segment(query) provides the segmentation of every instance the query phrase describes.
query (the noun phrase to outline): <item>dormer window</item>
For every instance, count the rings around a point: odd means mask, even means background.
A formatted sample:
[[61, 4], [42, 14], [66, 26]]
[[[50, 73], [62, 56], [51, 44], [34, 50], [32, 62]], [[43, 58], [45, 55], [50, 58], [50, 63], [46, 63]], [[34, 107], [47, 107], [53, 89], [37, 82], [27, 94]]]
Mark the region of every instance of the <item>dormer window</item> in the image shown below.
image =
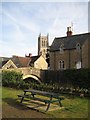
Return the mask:
[[64, 52], [64, 44], [61, 44], [59, 49], [61, 54]]
[[81, 47], [79, 42], [78, 44], [77, 42], [76, 47], [77, 52], [80, 52]]

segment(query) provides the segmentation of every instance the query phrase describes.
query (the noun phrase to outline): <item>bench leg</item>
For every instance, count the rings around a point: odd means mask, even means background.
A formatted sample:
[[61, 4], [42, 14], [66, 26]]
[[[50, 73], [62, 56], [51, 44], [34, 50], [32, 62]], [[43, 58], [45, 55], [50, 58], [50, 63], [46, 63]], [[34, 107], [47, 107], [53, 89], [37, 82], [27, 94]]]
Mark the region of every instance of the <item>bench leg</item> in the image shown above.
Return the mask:
[[[20, 102], [21, 104], [22, 102], [24, 99], [24, 98], [23, 96]], [[24, 92], [24, 96], [26, 93], [27, 92]]]
[[59, 104], [61, 108], [62, 106], [62, 104], [60, 99], [58, 98]]
[[33, 97], [33, 99], [35, 94], [31, 93], [31, 94]]
[[24, 98], [23, 96], [20, 102], [21, 104]]
[[48, 111], [48, 109], [49, 109], [52, 98], [52, 97], [51, 95], [50, 100], [47, 106], [46, 111]]

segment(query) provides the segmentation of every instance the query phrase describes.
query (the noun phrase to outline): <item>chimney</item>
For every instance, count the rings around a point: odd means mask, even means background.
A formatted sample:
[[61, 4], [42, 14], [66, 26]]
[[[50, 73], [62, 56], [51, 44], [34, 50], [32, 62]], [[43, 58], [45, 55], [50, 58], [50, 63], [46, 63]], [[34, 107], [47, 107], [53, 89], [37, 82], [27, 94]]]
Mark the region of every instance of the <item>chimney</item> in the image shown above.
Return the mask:
[[29, 53], [29, 57], [33, 56], [31, 55], [33, 54]]
[[32, 55], [30, 52], [29, 55], [26, 55], [25, 53], [25, 57], [31, 57]]
[[72, 31], [70, 26], [68, 27], [67, 28], [67, 36], [72, 36]]

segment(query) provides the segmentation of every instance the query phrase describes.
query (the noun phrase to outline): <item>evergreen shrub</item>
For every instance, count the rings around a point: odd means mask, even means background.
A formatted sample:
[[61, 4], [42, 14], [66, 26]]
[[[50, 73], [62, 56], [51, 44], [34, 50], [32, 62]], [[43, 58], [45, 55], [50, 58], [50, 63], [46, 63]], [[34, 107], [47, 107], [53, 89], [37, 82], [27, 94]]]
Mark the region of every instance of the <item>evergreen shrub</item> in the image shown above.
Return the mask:
[[2, 85], [7, 87], [11, 87], [20, 88], [21, 84], [23, 81], [22, 77], [22, 73], [20, 72], [13, 71], [3, 70], [2, 73]]

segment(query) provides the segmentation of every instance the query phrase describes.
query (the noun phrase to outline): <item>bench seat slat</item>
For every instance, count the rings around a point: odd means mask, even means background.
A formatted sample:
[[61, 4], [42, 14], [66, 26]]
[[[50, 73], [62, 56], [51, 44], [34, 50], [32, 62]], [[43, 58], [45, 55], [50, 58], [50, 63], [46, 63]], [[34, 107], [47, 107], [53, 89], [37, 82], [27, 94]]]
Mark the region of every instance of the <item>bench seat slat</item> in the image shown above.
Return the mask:
[[[18, 95], [18, 97], [30, 98], [31, 99], [43, 102], [47, 103], [51, 102], [51, 103], [59, 101], [57, 100], [59, 99], [55, 100], [50, 100], [52, 101], [40, 98], [34, 97], [30, 94], [25, 95], [21, 94], [22, 95]], [[64, 100], [64, 98], [62, 97], [58, 98], [61, 100]]]
[[36, 100], [47, 103], [50, 101], [48, 100], [47, 100], [40, 98], [34, 97], [30, 95], [26, 95], [20, 94], [22, 95], [18, 95], [18, 97], [30, 98], [31, 99]]
[[51, 100], [47, 100], [40, 98], [36, 98], [36, 97], [32, 99], [36, 100], [47, 103]]
[[27, 97], [25, 98], [29, 97], [27, 98], [31, 97], [31, 94], [23, 95], [25, 94], [21, 94], [17, 96], [20, 97]]

